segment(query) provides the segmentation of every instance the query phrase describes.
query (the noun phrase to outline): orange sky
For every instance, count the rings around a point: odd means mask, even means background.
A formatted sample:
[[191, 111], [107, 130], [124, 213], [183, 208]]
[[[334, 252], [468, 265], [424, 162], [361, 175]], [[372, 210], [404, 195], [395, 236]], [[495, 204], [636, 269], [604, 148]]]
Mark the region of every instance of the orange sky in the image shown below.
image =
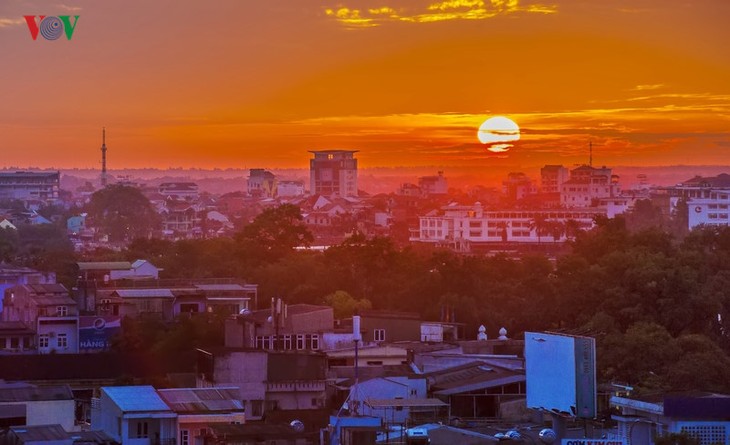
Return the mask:
[[[503, 163], [520, 166], [586, 162], [588, 141], [593, 140], [595, 163], [614, 165], [730, 164], [730, 2], [726, 0], [425, 0], [272, 0], [260, 1], [238, 0], [0, 0], [0, 166], [98, 167], [101, 126], [107, 125], [110, 167], [307, 167], [308, 150], [334, 148], [357, 149], [361, 166], [497, 166]], [[475, 136], [481, 122], [493, 115], [507, 115], [522, 127], [522, 140], [504, 156], [488, 153]], [[80, 15], [72, 40], [33, 41], [22, 15]]]

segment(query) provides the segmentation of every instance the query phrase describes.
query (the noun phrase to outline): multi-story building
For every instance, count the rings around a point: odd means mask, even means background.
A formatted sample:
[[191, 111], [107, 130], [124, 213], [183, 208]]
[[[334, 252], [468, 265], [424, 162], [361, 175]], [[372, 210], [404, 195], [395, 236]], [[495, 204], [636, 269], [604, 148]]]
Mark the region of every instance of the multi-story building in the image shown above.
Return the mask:
[[13, 286], [21, 284], [48, 284], [56, 282], [56, 277], [54, 272], [41, 272], [30, 268], [10, 265], [6, 264], [0, 264], [0, 313], [3, 309], [2, 301], [5, 290]]
[[569, 179], [569, 172], [567, 168], [561, 165], [546, 165], [541, 168], [541, 193], [559, 193], [562, 188], [562, 184]]
[[562, 183], [560, 191], [561, 195], [561, 205], [566, 208], [583, 207], [594, 207], [598, 206], [601, 199], [619, 197], [621, 193], [620, 186], [618, 182], [618, 176], [612, 174], [612, 169], [605, 167], [597, 168], [587, 165], [583, 165], [570, 171], [570, 179]]
[[528, 176], [521, 172], [511, 172], [503, 183], [503, 192], [509, 201], [519, 201], [530, 195], [535, 194], [537, 191], [532, 181]]
[[688, 228], [692, 229], [700, 225], [725, 226], [730, 222], [730, 174], [721, 174], [714, 177], [695, 177], [668, 189], [670, 196], [670, 210], [675, 213], [678, 209], [677, 204], [682, 200], [687, 203], [688, 216], [687, 214]]
[[439, 171], [437, 175], [433, 176], [418, 177], [418, 186], [422, 195], [427, 196], [429, 195], [448, 194], [448, 183], [446, 179], [443, 175], [443, 171]]
[[300, 181], [279, 181], [276, 186], [276, 196], [283, 198], [289, 198], [296, 197], [304, 195], [305, 191], [304, 187], [304, 183]]
[[187, 201], [196, 201], [199, 197], [199, 189], [198, 184], [191, 182], [171, 182], [159, 184], [158, 193], [168, 199]]
[[592, 228], [595, 216], [606, 215], [606, 208], [559, 209], [543, 210], [484, 210], [479, 202], [472, 206], [449, 205], [423, 216], [419, 216], [419, 229], [410, 237], [411, 241], [451, 245], [458, 250], [466, 250], [473, 244], [495, 242], [539, 242], [543, 240], [562, 241], [575, 235], [574, 230]]
[[315, 156], [310, 161], [310, 192], [313, 194], [319, 194], [327, 196], [336, 195], [344, 197], [349, 196], [357, 196], [358, 192], [357, 171], [357, 160], [353, 156], [358, 151], [346, 150], [326, 150], [322, 151], [309, 151]]
[[21, 322], [27, 327], [35, 331], [36, 337], [36, 345], [38, 353], [78, 353], [79, 320], [76, 302], [70, 297], [66, 288], [60, 284], [33, 284], [13, 286], [5, 291], [2, 319], [7, 322]]
[[274, 174], [264, 169], [250, 169], [249, 173], [249, 177], [247, 181], [247, 191], [250, 196], [267, 198], [271, 198], [275, 197], [277, 189], [277, 182]]
[[59, 196], [60, 172], [37, 172], [18, 171], [14, 172], [0, 172], [0, 199], [15, 199], [23, 201], [43, 201], [47, 203], [52, 203], [58, 200]]

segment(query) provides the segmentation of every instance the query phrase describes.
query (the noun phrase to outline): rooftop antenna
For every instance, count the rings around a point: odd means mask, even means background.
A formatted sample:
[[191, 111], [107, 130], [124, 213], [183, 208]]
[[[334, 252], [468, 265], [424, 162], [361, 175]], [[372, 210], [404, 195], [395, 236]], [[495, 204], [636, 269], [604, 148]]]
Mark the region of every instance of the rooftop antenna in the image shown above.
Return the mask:
[[102, 140], [101, 153], [102, 151], [102, 162], [101, 183], [102, 187], [106, 187], [107, 183], [107, 175], [106, 160], [106, 156], [107, 148], [105, 144], [105, 127], [103, 127]]
[[589, 141], [589, 166], [592, 167], [592, 141], [593, 140]]

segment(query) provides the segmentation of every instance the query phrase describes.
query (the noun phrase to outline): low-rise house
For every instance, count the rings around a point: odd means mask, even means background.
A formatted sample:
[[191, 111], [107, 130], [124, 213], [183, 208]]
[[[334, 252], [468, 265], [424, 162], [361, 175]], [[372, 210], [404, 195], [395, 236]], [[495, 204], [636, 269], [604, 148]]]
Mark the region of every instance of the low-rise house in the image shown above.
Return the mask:
[[241, 398], [245, 403], [247, 420], [261, 420], [270, 411], [301, 410], [314, 410], [325, 408], [326, 360], [324, 354], [308, 351], [268, 351], [246, 348], [223, 348], [215, 351], [199, 351], [198, 368], [198, 387], [234, 387], [239, 389]]
[[646, 444], [653, 445], [657, 437], [672, 433], [685, 433], [698, 439], [700, 445], [730, 445], [730, 395], [706, 393], [663, 395], [646, 398], [637, 398], [613, 396], [610, 400], [611, 406], [618, 410], [619, 414], [612, 414], [612, 419], [618, 422], [617, 439], [623, 440], [628, 445]]
[[11, 445], [118, 445], [118, 443], [101, 431], [77, 431], [69, 432], [63, 429], [61, 425], [56, 424], [52, 425], [24, 426], [10, 427], [4, 444]]
[[179, 445], [204, 445], [206, 437], [210, 435], [211, 428], [216, 425], [241, 424], [245, 423], [244, 406], [237, 388], [217, 387], [219, 388], [192, 388], [164, 389], [158, 390], [158, 394], [177, 415], [177, 436], [179, 440]]
[[35, 331], [27, 326], [23, 322], [17, 321], [0, 321], [0, 354], [36, 353], [35, 344]]
[[78, 339], [79, 321], [76, 301], [69, 297], [68, 292], [62, 284], [29, 284], [11, 287], [5, 291], [2, 320], [20, 322], [35, 331], [36, 337], [35, 343], [38, 353], [78, 353]]
[[67, 431], [75, 430], [75, 403], [74, 396], [69, 386], [65, 385], [46, 386], [38, 387], [30, 385], [4, 387], [0, 385], [0, 426], [42, 425], [59, 424]]
[[152, 386], [121, 386], [119, 387], [101, 387], [100, 392], [100, 398], [92, 400], [92, 414], [91, 423], [92, 429], [103, 431], [116, 441], [126, 445], [177, 445], [177, 414], [165, 403]]

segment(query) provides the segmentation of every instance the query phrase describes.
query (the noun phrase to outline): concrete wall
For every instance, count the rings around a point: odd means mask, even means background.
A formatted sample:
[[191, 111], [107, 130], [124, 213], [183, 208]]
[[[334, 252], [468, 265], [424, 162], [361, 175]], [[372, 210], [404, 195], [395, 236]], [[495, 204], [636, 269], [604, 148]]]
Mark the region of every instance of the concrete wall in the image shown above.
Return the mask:
[[215, 356], [214, 363], [215, 368], [213, 379], [216, 386], [230, 386], [239, 388], [241, 398], [245, 404], [248, 419], [260, 419], [260, 416], [254, 416], [251, 407], [251, 401], [262, 401], [266, 400], [267, 355], [266, 351], [241, 351], [239, 352], [230, 352]]

